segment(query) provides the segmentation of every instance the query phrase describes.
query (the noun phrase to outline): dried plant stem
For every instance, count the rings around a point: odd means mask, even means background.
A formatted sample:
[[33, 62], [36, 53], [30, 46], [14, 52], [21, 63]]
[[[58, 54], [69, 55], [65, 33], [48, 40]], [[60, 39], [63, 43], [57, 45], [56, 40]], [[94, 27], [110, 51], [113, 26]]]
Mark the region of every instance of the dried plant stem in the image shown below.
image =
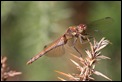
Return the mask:
[[7, 57], [1, 57], [1, 81], [6, 81], [8, 78], [13, 77], [17, 75], [23, 74], [21, 72], [17, 72], [12, 70], [9, 70], [9, 66], [8, 68], [6, 62], [7, 61]]
[[[87, 37], [87, 39], [90, 45], [91, 50], [90, 48], [90, 50], [86, 49], [85, 50], [85, 51], [87, 55], [85, 58], [82, 58], [77, 56], [73, 54], [71, 54], [72, 56], [76, 58], [76, 60], [78, 60], [82, 65], [82, 66], [74, 60], [70, 59], [72, 63], [73, 63], [75, 64], [77, 69], [81, 71], [80, 72], [79, 74], [73, 74], [75, 75], [69, 74], [67, 74], [59, 71], [55, 71], [62, 75], [69, 78], [69, 80], [74, 81], [87, 81], [96, 80], [92, 77], [90, 76], [94, 74], [100, 76], [101, 76], [111, 81], [112, 81], [112, 80], [100, 72], [95, 70], [96, 62], [97, 62], [102, 59], [110, 59], [109, 57], [102, 55], [101, 54], [100, 50], [107, 46], [110, 42], [103, 37], [98, 43], [95, 39], [95, 37], [92, 45], [92, 43]], [[60, 80], [65, 81], [66, 81], [65, 79], [58, 77]]]

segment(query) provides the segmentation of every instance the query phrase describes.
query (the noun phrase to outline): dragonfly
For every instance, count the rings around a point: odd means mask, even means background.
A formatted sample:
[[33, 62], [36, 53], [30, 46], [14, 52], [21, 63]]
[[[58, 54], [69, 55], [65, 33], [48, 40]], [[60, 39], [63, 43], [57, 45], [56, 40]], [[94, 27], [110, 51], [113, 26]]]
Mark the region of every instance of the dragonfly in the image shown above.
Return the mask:
[[[30, 59], [27, 63], [27, 65], [31, 64], [32, 63], [47, 53], [59, 47], [61, 47], [69, 43], [67, 42], [70, 41], [72, 38], [72, 44], [71, 44], [74, 50], [76, 50], [76, 52], [78, 52], [82, 58], [82, 55], [79, 50], [75, 47], [76, 42], [79, 40], [81, 44], [82, 44], [84, 40], [88, 40], [86, 39], [92, 37], [88, 35], [90, 34], [87, 34], [86, 29], [87, 31], [87, 25], [85, 24], [80, 24], [76, 26], [70, 26], [63, 35], [53, 42], [52, 41], [51, 45], [47, 46], [45, 46], [45, 48], [39, 53]], [[89, 24], [88, 26], [91, 26], [89, 25], [93, 26], [97, 24], [102, 22], [103, 21], [107, 22], [113, 19], [110, 18], [112, 17], [106, 17], [102, 19], [100, 19], [94, 22]], [[99, 21], [98, 22], [98, 23], [95, 22]]]

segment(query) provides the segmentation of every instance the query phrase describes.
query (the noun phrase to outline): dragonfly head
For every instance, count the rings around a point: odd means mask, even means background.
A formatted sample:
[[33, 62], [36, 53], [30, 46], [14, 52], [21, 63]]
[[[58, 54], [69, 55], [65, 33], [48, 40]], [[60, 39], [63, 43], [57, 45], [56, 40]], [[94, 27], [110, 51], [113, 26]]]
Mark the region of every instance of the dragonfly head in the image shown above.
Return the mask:
[[86, 30], [87, 26], [85, 24], [81, 24], [77, 26], [78, 33], [79, 32], [81, 33]]

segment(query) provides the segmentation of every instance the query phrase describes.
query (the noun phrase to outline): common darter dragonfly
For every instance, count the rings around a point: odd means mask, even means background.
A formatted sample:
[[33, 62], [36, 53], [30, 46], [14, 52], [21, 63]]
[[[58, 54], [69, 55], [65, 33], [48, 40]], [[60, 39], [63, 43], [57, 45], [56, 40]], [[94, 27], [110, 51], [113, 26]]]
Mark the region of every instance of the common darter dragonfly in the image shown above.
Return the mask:
[[53, 42], [52, 41], [51, 45], [47, 46], [45, 46], [45, 48], [39, 53], [30, 59], [27, 63], [28, 64], [30, 64], [37, 60], [37, 59], [41, 57], [47, 53], [59, 47], [61, 47], [69, 43], [67, 42], [70, 41], [72, 39], [73, 39], [72, 46], [74, 49], [75, 50], [82, 56], [82, 55], [79, 51], [75, 46], [75, 45], [78, 39], [79, 40], [80, 40], [81, 45], [82, 44], [84, 40], [85, 40], [90, 37], [87, 33], [86, 30], [87, 32], [87, 26], [90, 27], [91, 26], [95, 26], [101, 23], [104, 24], [101, 22], [105, 22], [106, 23], [112, 20], [112, 18], [110, 17], [105, 17], [105, 18], [97, 20], [87, 25], [85, 24], [80, 24], [77, 26], [70, 26], [63, 35]]

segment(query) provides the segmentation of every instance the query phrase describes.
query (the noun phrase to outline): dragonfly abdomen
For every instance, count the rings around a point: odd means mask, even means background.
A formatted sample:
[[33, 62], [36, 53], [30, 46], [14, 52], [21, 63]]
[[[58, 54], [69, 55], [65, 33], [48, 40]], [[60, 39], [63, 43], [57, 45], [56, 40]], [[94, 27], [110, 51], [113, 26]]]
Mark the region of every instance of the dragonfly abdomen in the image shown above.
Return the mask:
[[65, 36], [62, 37], [57, 40], [51, 45], [47, 47], [47, 45], [45, 49], [35, 56], [30, 59], [27, 63], [27, 64], [31, 64], [32, 63], [39, 58], [48, 52], [55, 48], [63, 45], [66, 44], [67, 41]]

